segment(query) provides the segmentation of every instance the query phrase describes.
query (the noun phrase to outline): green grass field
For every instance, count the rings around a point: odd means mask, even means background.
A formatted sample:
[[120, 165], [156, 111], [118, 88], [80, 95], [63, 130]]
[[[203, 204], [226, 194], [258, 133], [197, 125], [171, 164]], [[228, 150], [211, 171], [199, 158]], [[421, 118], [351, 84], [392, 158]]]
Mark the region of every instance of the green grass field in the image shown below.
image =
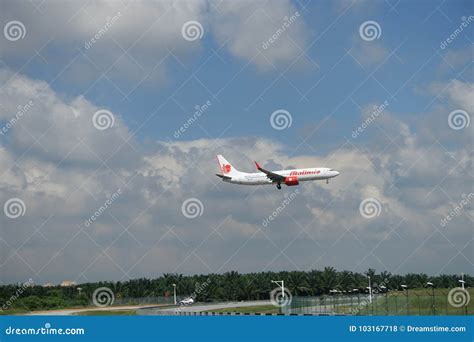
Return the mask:
[[403, 291], [394, 291], [374, 297], [373, 302], [369, 303], [368, 294], [363, 294], [356, 296], [328, 296], [317, 298], [304, 298], [306, 297], [293, 298], [293, 302], [291, 306], [291, 312], [296, 313], [330, 313], [354, 315], [466, 315], [470, 315], [474, 314], [474, 289], [467, 289], [472, 298], [469, 302], [467, 306], [459, 308], [451, 306], [448, 300], [449, 289], [435, 289], [434, 296], [430, 289], [409, 289], [408, 293]]
[[25, 309], [7, 309], [5, 310], [0, 310], [0, 315], [16, 315], [31, 312]]
[[75, 315], [80, 316], [132, 316], [136, 315], [136, 310], [93, 310], [89, 311], [83, 311], [75, 313]]
[[448, 300], [448, 290], [444, 289], [439, 289], [434, 291], [434, 297], [431, 290], [423, 289], [408, 290], [408, 296], [403, 291], [392, 292], [385, 296], [380, 297], [367, 308], [369, 314], [380, 315], [388, 314], [399, 315], [457, 315], [474, 314], [474, 289], [468, 289], [471, 299], [467, 306], [459, 308], [451, 306]]
[[241, 307], [227, 308], [212, 310], [207, 310], [208, 312], [225, 313], [229, 313], [233, 312], [240, 313], [279, 313], [279, 308], [272, 305], [262, 305], [258, 306], [246, 306]]

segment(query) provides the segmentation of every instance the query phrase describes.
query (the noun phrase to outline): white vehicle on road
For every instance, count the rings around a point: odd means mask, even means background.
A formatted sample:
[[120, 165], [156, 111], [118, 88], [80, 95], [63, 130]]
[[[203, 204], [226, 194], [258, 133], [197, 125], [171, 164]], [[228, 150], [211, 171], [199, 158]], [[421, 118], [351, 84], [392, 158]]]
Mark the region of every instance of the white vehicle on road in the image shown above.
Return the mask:
[[188, 298], [183, 299], [178, 302], [179, 305], [190, 305], [194, 303], [194, 299], [190, 297]]

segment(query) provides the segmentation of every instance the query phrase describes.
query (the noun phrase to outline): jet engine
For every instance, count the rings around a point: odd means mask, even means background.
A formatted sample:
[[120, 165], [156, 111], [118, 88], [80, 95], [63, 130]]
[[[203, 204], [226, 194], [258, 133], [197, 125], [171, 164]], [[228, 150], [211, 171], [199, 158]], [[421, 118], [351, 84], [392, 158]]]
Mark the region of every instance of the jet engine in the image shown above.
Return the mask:
[[285, 177], [284, 183], [288, 186], [295, 186], [299, 184], [298, 177], [296, 176], [287, 176], [289, 177]]

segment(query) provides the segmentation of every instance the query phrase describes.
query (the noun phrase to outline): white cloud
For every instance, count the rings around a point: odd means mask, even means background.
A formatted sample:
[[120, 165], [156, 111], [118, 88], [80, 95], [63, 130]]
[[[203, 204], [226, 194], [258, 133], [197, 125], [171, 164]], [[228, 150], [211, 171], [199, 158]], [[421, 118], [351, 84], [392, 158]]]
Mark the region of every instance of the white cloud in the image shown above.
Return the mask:
[[[293, 62], [301, 53], [306, 44], [307, 30], [302, 16], [298, 17], [268, 50], [261, 54], [256, 53], [262, 49], [262, 43], [268, 39], [283, 25], [285, 16], [291, 17], [298, 11], [289, 0], [258, 4], [248, 1], [233, 1], [218, 3], [201, 0], [191, 1], [122, 2], [102, 0], [85, 4], [45, 2], [38, 5], [41, 15], [33, 4], [9, 2], [3, 6], [2, 11], [5, 19], [20, 20], [26, 26], [26, 37], [14, 44], [6, 39], [0, 40], [2, 55], [10, 66], [14, 68], [14, 61], [20, 59], [26, 61], [39, 52], [49, 63], [42, 67], [55, 69], [54, 75], [61, 71], [63, 77], [82, 84], [89, 84], [103, 73], [125, 93], [132, 91], [136, 85], [144, 82], [159, 83], [166, 80], [168, 60], [185, 64], [199, 52], [203, 40], [186, 41], [182, 35], [182, 25], [189, 21], [198, 21], [203, 27], [203, 39], [216, 39], [220, 45], [227, 41], [226, 47], [231, 55], [253, 63], [262, 70], [272, 69], [276, 65]], [[63, 60], [72, 61], [71, 65], [60, 64]], [[44, 20], [45, 16], [55, 20]], [[296, 64], [302, 64], [303, 58]], [[68, 58], [57, 58], [62, 55]]]
[[352, 55], [356, 62], [364, 67], [373, 65], [377, 66], [386, 59], [388, 55], [388, 50], [380, 42], [376, 41], [363, 41], [358, 34], [354, 39], [353, 46], [350, 51], [351, 55]]
[[[436, 82], [431, 84], [427, 87], [427, 91], [429, 94], [433, 94], [442, 99], [447, 99], [449, 104], [449, 108], [456, 109], [462, 109], [470, 112], [474, 112], [474, 84], [470, 82], [463, 81], [456, 79], [452, 79], [448, 82]], [[417, 91], [423, 93], [424, 89], [417, 89]]]
[[459, 106], [472, 114], [474, 111], [474, 84], [460, 81], [458, 80], [452, 80], [449, 84], [449, 86], [444, 90], [443, 94], [449, 97], [449, 100], [455, 105]]
[[[10, 148], [20, 154], [41, 154], [45, 158], [59, 163], [63, 158], [68, 163], [79, 163], [95, 165], [100, 165], [103, 159], [111, 158], [110, 164], [119, 163], [125, 154], [129, 154], [129, 158], [133, 158], [133, 150], [130, 146], [134, 144], [133, 140], [126, 146], [118, 150], [118, 146], [122, 146], [125, 141], [130, 140], [128, 129], [123, 123], [117, 113], [114, 114], [115, 125], [108, 130], [100, 131], [94, 126], [93, 119], [94, 113], [103, 108], [97, 107], [81, 96], [75, 98], [69, 101], [65, 101], [52, 90], [46, 82], [28, 79], [24, 76], [14, 74], [10, 71], [0, 70], [0, 79], [3, 86], [0, 90], [0, 102], [3, 108], [1, 118], [7, 121], [18, 118], [11, 129], [4, 133], [10, 140]], [[28, 110], [24, 110], [22, 115], [18, 116], [19, 106], [22, 108], [29, 104]]]
[[[360, 264], [361, 270], [373, 265], [379, 269], [393, 265], [393, 257], [387, 250], [396, 248], [401, 255], [408, 255], [439, 225], [439, 221], [451, 208], [446, 195], [455, 200], [461, 196], [472, 177], [465, 171], [472, 161], [467, 146], [458, 146], [452, 158], [437, 144], [416, 135], [420, 126], [426, 127], [430, 124], [423, 120], [409, 126], [387, 111], [377, 118], [377, 125], [400, 138], [388, 146], [374, 133], [380, 129], [373, 125], [366, 130], [368, 144], [362, 148], [351, 144], [322, 156], [289, 154], [281, 144], [262, 138], [203, 139], [184, 142], [159, 142], [150, 150], [135, 142], [117, 113], [114, 128], [100, 132], [91, 125], [92, 113], [99, 108], [83, 97], [67, 101], [40, 81], [18, 76], [11, 79], [0, 95], [1, 101], [7, 110], [1, 112], [5, 120], [25, 98], [35, 97], [35, 105], [10, 131], [0, 147], [0, 205], [13, 196], [24, 199], [28, 214], [14, 221], [0, 214], [0, 237], [16, 248], [29, 238], [29, 243], [20, 249], [23, 261], [7, 252], [0, 255], [2, 279], [14, 282], [42, 269], [37, 277], [39, 282], [73, 279], [80, 281], [146, 276], [163, 272], [208, 272], [237, 267], [241, 270], [256, 271], [254, 259], [263, 267], [279, 267], [271, 263], [281, 249], [296, 238], [288, 267], [308, 267], [317, 260], [342, 269], [348, 267], [359, 257], [358, 240], [348, 239], [346, 227], [370, 248], [382, 242], [388, 246], [375, 252], [384, 265], [369, 258]], [[253, 171], [252, 159], [257, 159], [264, 165], [274, 163], [282, 167], [327, 166], [341, 171], [341, 175], [327, 184], [320, 182], [304, 183], [298, 188], [301, 192], [267, 229], [261, 224], [294, 188], [286, 187], [279, 191], [273, 187], [248, 187], [226, 184], [216, 177], [217, 167], [214, 157], [221, 152], [241, 171]], [[429, 241], [422, 246], [417, 264], [429, 273], [436, 273], [447, 261], [442, 259], [454, 250], [452, 244], [441, 246], [436, 259], [431, 258], [431, 245]], [[442, 232], [459, 248], [471, 234], [467, 217], [461, 216]], [[359, 202], [368, 197], [376, 197], [382, 204], [381, 216], [373, 219], [363, 218], [359, 212]], [[189, 220], [181, 214], [181, 203], [192, 196], [203, 202], [203, 216]], [[88, 228], [83, 222], [98, 210], [118, 188], [123, 194]], [[463, 92], [458, 83], [448, 94], [456, 101]], [[36, 134], [47, 132], [43, 137], [36, 137], [43, 147], [27, 134], [26, 129]], [[117, 157], [103, 166], [101, 162], [117, 149]], [[94, 261], [108, 245], [112, 261], [105, 255]], [[60, 257], [53, 256], [69, 242]], [[74, 149], [74, 142], [80, 139], [84, 142]], [[33, 232], [42, 224], [41, 235]], [[3, 80], [12, 74], [1, 72]], [[189, 256], [194, 249], [199, 258]], [[387, 234], [400, 224], [395, 233]], [[126, 140], [134, 147], [129, 149]]]
[[[220, 44], [226, 44], [231, 54], [239, 58], [250, 60], [262, 70], [268, 70], [278, 66], [282, 63], [287, 64], [294, 62], [303, 63], [305, 54], [303, 52], [308, 41], [308, 35], [303, 16], [291, 2], [287, 1], [261, 2], [243, 1], [227, 1], [219, 4], [216, 11], [220, 14], [211, 17], [212, 29]], [[302, 54], [301, 60], [295, 60]]]
[[469, 46], [468, 47], [460, 50], [449, 50], [443, 55], [443, 59], [439, 67], [440, 72], [444, 73], [449, 72], [459, 72], [459, 70], [463, 70], [467, 73], [469, 73], [469, 68], [466, 68], [468, 64], [472, 63], [473, 47]]

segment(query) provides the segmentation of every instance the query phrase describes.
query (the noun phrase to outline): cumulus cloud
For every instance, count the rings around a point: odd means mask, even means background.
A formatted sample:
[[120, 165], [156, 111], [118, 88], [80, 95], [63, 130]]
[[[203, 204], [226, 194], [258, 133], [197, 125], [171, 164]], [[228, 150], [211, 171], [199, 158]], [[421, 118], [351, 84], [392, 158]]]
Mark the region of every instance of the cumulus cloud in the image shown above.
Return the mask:
[[[120, 162], [124, 159], [133, 159], [133, 146], [128, 129], [122, 122], [118, 113], [111, 115], [113, 126], [109, 129], [101, 131], [97, 129], [95, 125], [94, 115], [97, 111], [106, 109], [97, 107], [81, 96], [75, 98], [69, 101], [63, 99], [54, 92], [46, 82], [27, 78], [7, 70], [0, 70], [0, 79], [3, 85], [0, 91], [0, 101], [2, 108], [0, 119], [11, 122], [11, 125], [5, 125], [2, 135], [8, 138], [10, 149], [14, 150], [19, 155], [42, 155], [45, 160], [60, 163], [63, 159], [67, 159], [66, 163], [79, 163], [83, 165], [98, 166], [107, 158], [111, 164]], [[128, 142], [124, 147], [124, 142]]]
[[452, 80], [448, 85], [442, 92], [442, 96], [443, 95], [449, 98], [450, 102], [472, 113], [474, 110], [474, 84], [460, 81], [458, 80]]
[[436, 95], [440, 98], [448, 100], [448, 104], [452, 107], [457, 107], [471, 112], [474, 108], [474, 85], [473, 83], [456, 79], [452, 79], [447, 82], [435, 82], [431, 84], [427, 87], [420, 89], [416, 89], [420, 93], [426, 93]]
[[[449, 261], [444, 258], [463, 246], [470, 235], [469, 216], [460, 215], [446, 228], [441, 228], [439, 222], [466, 190], [471, 177], [466, 170], [473, 161], [467, 146], [457, 146], [449, 156], [438, 143], [424, 139], [416, 133], [428, 124], [423, 120], [407, 124], [388, 111], [383, 112], [363, 133], [367, 139], [366, 144], [349, 143], [322, 156], [289, 154], [284, 145], [269, 139], [249, 137], [170, 142], [157, 141], [151, 148], [136, 142], [117, 112], [114, 126], [104, 131], [97, 130], [90, 120], [99, 107], [82, 97], [67, 100], [40, 81], [2, 71], [0, 75], [8, 83], [0, 92], [2, 122], [14, 116], [18, 105], [32, 98], [35, 104], [4, 134], [0, 148], [0, 205], [14, 197], [22, 199], [27, 207], [25, 215], [14, 220], [0, 214], [2, 251], [0, 258], [2, 279], [10, 283], [31, 277], [38, 283], [73, 279], [79, 282], [103, 279], [122, 279], [159, 274], [163, 272], [206, 273], [237, 269], [244, 272], [286, 268], [305, 269], [330, 265], [339, 268], [354, 268], [360, 271], [372, 267], [398, 272], [411, 270], [403, 260], [438, 228], [453, 244], [442, 244], [434, 257], [429, 240], [417, 250], [417, 265], [422, 265], [427, 273], [435, 273]], [[226, 184], [216, 177], [217, 167], [214, 158], [220, 152], [241, 171], [253, 172], [252, 159], [258, 159], [262, 164], [282, 167], [326, 166], [341, 171], [341, 175], [327, 184], [320, 182], [303, 183], [290, 204], [266, 227], [262, 223], [297, 188], [285, 187], [280, 192], [273, 187], [248, 187]], [[376, 198], [382, 207], [378, 215], [370, 220], [360, 215], [359, 206], [365, 198]], [[197, 218], [188, 218], [182, 213], [184, 200], [195, 198], [201, 202]], [[465, 91], [456, 83], [446, 94], [456, 102]], [[393, 136], [394, 144], [380, 139], [381, 129]], [[472, 203], [464, 209], [472, 213]], [[361, 120], [369, 115], [364, 111]]]
[[213, 31], [220, 44], [226, 44], [230, 52], [238, 58], [249, 60], [262, 69], [272, 69], [283, 63], [296, 62], [303, 63], [305, 58], [304, 50], [308, 39], [308, 35], [303, 16], [291, 2], [284, 1], [266, 2], [238, 1], [221, 2], [218, 8], [219, 15], [214, 16], [211, 20]]
[[[177, 63], [185, 67], [194, 55], [198, 55], [204, 40], [215, 41], [232, 55], [249, 62], [262, 70], [268, 70], [280, 65], [292, 63], [299, 55], [298, 64], [305, 60], [303, 49], [308, 36], [303, 17], [290, 1], [283, 0], [270, 3], [255, 3], [248, 1], [237, 1], [217, 3], [210, 1], [192, 1], [122, 2], [103, 0], [85, 4], [45, 2], [37, 5], [23, 2], [7, 2], [2, 8], [5, 20], [20, 20], [26, 28], [25, 38], [13, 43], [5, 39], [0, 40], [0, 48], [7, 64], [13, 68], [18, 60], [26, 61], [37, 56], [42, 67], [71, 80], [81, 85], [89, 85], [100, 76], [110, 80], [123, 94], [130, 94], [138, 85], [149, 83], [155, 85], [166, 81], [168, 64]], [[190, 21], [196, 21], [202, 26], [202, 39], [190, 41], [184, 38], [182, 32], [183, 25]], [[262, 43], [271, 38], [275, 33], [278, 37], [268, 50], [262, 50]], [[55, 20], [43, 20], [46, 16]]]
[[444, 53], [442, 57], [443, 57], [439, 67], [439, 72], [443, 74], [450, 72], [458, 72], [460, 70], [467, 75], [469, 74], [469, 68], [466, 67], [472, 62], [473, 48], [469, 46], [463, 49], [457, 50], [449, 50]]
[[388, 57], [388, 51], [381, 43], [377, 41], [364, 41], [358, 34], [353, 41], [353, 46], [350, 51], [351, 54], [357, 63], [364, 67], [376, 65], [377, 66]]

